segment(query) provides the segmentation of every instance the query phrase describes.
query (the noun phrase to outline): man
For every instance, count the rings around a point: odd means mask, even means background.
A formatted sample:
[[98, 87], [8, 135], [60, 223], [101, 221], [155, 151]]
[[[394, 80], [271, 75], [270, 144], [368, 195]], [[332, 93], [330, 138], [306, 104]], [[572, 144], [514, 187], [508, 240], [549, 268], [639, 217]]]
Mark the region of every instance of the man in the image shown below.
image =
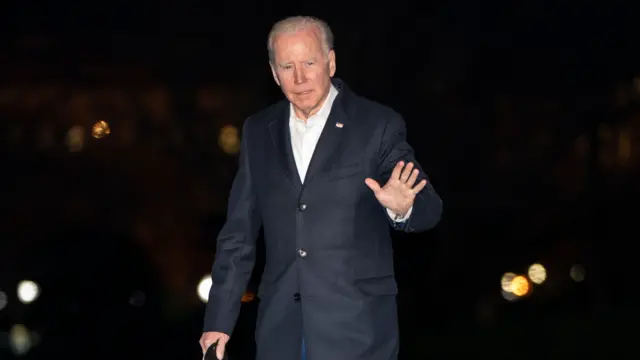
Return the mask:
[[261, 299], [256, 329], [257, 360], [392, 360], [397, 358], [398, 340], [396, 295], [390, 227], [409, 232], [425, 231], [436, 225], [442, 212], [442, 203], [415, 159], [412, 148], [407, 144], [405, 126], [402, 117], [389, 108], [355, 95], [341, 80], [334, 79], [336, 61], [331, 30], [325, 22], [311, 17], [293, 17], [278, 22], [269, 34], [268, 46], [273, 77], [287, 99], [247, 119], [243, 127], [239, 169], [230, 192], [227, 221], [219, 235], [212, 275], [213, 282], [205, 315], [204, 332], [200, 341], [203, 351], [217, 341], [220, 359], [233, 330], [240, 308], [240, 301], [253, 269], [258, 230], [263, 226], [266, 248], [266, 263], [258, 294]]

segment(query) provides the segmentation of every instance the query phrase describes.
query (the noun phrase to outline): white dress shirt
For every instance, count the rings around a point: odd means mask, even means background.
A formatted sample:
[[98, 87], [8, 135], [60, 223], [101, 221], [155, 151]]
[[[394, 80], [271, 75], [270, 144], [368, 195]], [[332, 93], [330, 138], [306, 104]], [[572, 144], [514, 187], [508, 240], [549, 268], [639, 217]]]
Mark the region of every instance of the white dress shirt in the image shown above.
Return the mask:
[[[289, 124], [293, 154], [300, 179], [303, 184], [304, 182], [310, 161], [330, 113], [333, 104], [338, 93], [337, 89], [332, 84], [327, 98], [318, 112], [308, 118], [306, 122], [297, 117], [292, 104], [290, 106], [290, 117]], [[410, 209], [404, 217], [397, 219], [395, 213], [387, 208], [388, 215], [397, 222], [404, 222], [409, 218], [412, 209]]]

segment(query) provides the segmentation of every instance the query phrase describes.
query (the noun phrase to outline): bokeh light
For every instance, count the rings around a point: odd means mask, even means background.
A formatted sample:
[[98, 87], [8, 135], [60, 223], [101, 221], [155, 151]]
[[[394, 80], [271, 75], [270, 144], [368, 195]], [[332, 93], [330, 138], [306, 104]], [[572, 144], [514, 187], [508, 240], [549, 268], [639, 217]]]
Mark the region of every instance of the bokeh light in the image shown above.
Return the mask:
[[39, 295], [40, 291], [39, 287], [35, 282], [28, 280], [24, 280], [19, 283], [17, 291], [18, 298], [21, 302], [26, 304], [31, 303], [37, 299]]
[[209, 292], [212, 285], [212, 279], [210, 275], [205, 275], [200, 281], [197, 288], [197, 293], [200, 300], [204, 302], [208, 302]]
[[12, 352], [16, 355], [20, 356], [24, 355], [31, 350], [33, 344], [33, 340], [32, 335], [28, 328], [21, 324], [16, 324], [11, 328], [9, 336], [9, 344]]
[[230, 154], [236, 154], [240, 149], [240, 144], [239, 131], [235, 126], [231, 125], [226, 125], [220, 130], [218, 143], [220, 147], [225, 153]]
[[104, 120], [100, 120], [93, 125], [92, 130], [92, 136], [97, 139], [100, 139], [104, 137], [110, 135], [111, 131], [109, 124], [105, 121]]
[[576, 282], [582, 282], [585, 278], [586, 272], [583, 266], [579, 264], [576, 264], [571, 267], [570, 272], [570, 277]]
[[531, 288], [529, 281], [525, 276], [519, 275], [512, 280], [511, 285], [511, 293], [519, 297], [522, 297], [526, 295], [530, 292]]
[[528, 270], [528, 276], [531, 281], [535, 284], [541, 284], [546, 280], [547, 276], [547, 272], [544, 266], [538, 263], [531, 265]]
[[66, 143], [67, 147], [70, 152], [76, 152], [80, 151], [84, 147], [85, 141], [85, 130], [81, 125], [76, 125], [71, 128], [67, 133], [66, 138]]
[[252, 292], [246, 291], [241, 300], [241, 302], [246, 303], [253, 301], [255, 298], [255, 294]]
[[2, 310], [7, 306], [8, 302], [8, 296], [4, 292], [0, 290], [0, 310]]
[[504, 292], [510, 293], [513, 279], [516, 277], [516, 274], [511, 272], [507, 272], [502, 276], [501, 283], [501, 287]]

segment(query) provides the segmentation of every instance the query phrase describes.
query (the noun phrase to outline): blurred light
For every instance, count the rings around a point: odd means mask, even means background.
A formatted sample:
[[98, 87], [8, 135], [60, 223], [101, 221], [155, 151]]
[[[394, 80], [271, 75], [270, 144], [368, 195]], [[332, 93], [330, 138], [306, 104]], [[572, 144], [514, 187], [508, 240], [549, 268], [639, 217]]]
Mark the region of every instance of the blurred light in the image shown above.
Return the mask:
[[199, 297], [201, 301], [206, 302], [204, 303], [208, 302], [209, 292], [212, 285], [212, 279], [210, 275], [205, 275], [200, 281], [197, 288], [197, 292]]
[[40, 291], [39, 286], [34, 282], [29, 280], [25, 280], [20, 282], [18, 286], [17, 293], [18, 297], [21, 302], [26, 304], [30, 303], [34, 301], [38, 298]]
[[100, 120], [93, 125], [92, 130], [92, 136], [97, 139], [99, 139], [109, 135], [111, 132], [109, 125], [106, 121], [102, 120]]
[[519, 275], [514, 278], [513, 279], [511, 283], [511, 292], [515, 295], [519, 297], [521, 297], [527, 295], [531, 289], [528, 279], [523, 276]]
[[640, 76], [633, 78], [633, 87], [636, 92], [640, 93]]
[[15, 324], [11, 329], [9, 336], [9, 342], [12, 352], [16, 355], [20, 356], [26, 354], [31, 348], [33, 344], [32, 337], [29, 330], [25, 326], [21, 324]]
[[255, 294], [251, 292], [245, 292], [241, 300], [241, 302], [246, 303], [253, 301], [255, 298]]
[[0, 290], [0, 310], [3, 310], [6, 306], [8, 303], [8, 296], [4, 292]]
[[531, 281], [532, 282], [536, 284], [541, 284], [546, 280], [547, 274], [546, 270], [543, 265], [539, 264], [535, 264], [531, 265], [528, 270], [528, 276]]
[[512, 272], [506, 272], [501, 279], [501, 293], [502, 297], [508, 301], [515, 301], [519, 297], [512, 293], [512, 286], [513, 280], [517, 275]]
[[83, 126], [76, 125], [71, 128], [68, 132], [66, 138], [66, 144], [70, 152], [76, 152], [80, 151], [83, 147], [85, 142], [85, 135]]
[[230, 154], [236, 154], [240, 149], [240, 141], [238, 129], [232, 125], [226, 125], [220, 130], [218, 143], [221, 148], [225, 153]]
[[514, 294], [510, 291], [503, 291], [505, 290], [501, 291], [501, 294], [504, 299], [508, 301], [514, 301], [519, 299], [519, 297]]
[[584, 280], [586, 271], [585, 271], [584, 267], [578, 264], [572, 266], [570, 272], [570, 276], [574, 281], [579, 282], [583, 281]]
[[504, 292], [509, 293], [511, 292], [511, 285], [513, 280], [516, 276], [516, 274], [511, 272], [507, 272], [502, 276], [501, 283], [501, 287]]
[[130, 305], [137, 307], [140, 307], [144, 305], [146, 301], [146, 297], [145, 293], [139, 290], [136, 290], [131, 296], [129, 300]]
[[618, 147], [618, 157], [621, 163], [624, 164], [628, 161], [631, 155], [631, 140], [628, 132], [624, 131], [619, 132]]

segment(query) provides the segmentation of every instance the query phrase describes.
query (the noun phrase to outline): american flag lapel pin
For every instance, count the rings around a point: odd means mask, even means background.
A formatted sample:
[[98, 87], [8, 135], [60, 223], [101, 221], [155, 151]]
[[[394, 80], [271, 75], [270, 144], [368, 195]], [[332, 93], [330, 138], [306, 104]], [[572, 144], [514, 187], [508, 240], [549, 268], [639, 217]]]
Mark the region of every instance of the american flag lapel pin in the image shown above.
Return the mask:
[[336, 127], [339, 128], [343, 128], [344, 125], [342, 123], [338, 122], [336, 122]]

